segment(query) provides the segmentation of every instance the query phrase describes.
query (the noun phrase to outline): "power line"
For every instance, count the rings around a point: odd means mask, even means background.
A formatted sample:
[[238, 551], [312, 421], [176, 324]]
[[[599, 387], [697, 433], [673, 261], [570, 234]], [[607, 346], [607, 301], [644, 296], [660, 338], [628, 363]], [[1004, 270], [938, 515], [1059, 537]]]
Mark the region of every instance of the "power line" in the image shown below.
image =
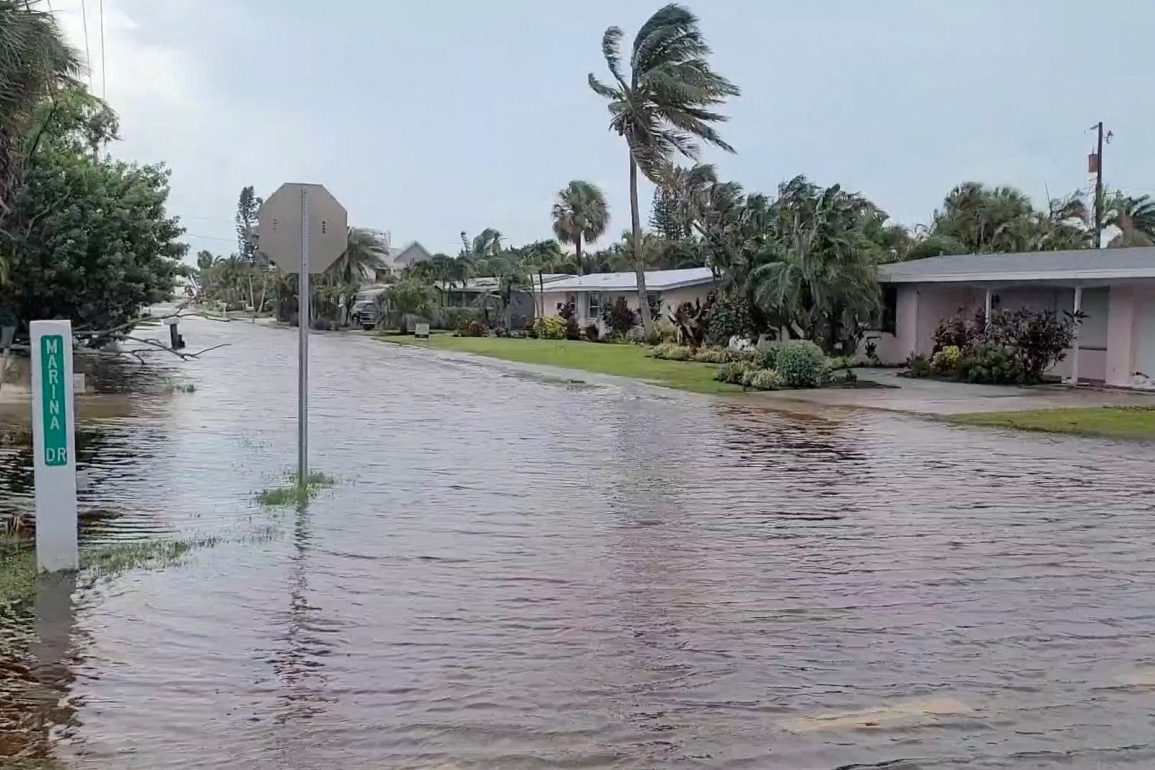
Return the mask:
[[105, 45], [104, 18], [104, 0], [99, 0], [100, 26], [100, 39], [101, 43], [100, 47], [101, 61], [102, 91], [102, 99], [107, 100], [107, 75]]
[[82, 16], [82, 22], [85, 46], [85, 52], [90, 90], [93, 91], [92, 62], [89, 44], [89, 37], [87, 21], [86, 6], [85, 0], [81, 0]]

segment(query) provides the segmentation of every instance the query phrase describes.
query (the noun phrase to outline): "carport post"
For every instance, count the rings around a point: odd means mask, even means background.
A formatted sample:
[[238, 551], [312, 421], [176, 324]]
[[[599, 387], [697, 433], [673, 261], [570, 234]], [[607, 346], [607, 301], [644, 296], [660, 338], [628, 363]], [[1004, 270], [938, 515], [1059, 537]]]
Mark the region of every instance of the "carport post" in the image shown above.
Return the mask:
[[1076, 385], [1079, 383], [1079, 333], [1080, 327], [1079, 316], [1081, 312], [1082, 290], [1081, 286], [1074, 287], [1074, 298], [1073, 307], [1074, 313], [1071, 361], [1071, 370], [1070, 383]]
[[989, 330], [991, 325], [992, 303], [992, 294], [991, 287], [987, 286], [985, 290], [985, 300], [984, 319], [985, 329]]

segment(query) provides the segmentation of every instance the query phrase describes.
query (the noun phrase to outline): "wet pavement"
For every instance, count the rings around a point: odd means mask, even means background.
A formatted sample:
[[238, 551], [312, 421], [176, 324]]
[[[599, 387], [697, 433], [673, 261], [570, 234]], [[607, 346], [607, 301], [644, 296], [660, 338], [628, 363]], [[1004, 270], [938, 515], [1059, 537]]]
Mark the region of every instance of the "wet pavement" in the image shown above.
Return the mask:
[[[89, 540], [160, 534], [221, 537], [179, 565], [78, 584], [42, 584], [36, 606], [0, 615], [0, 755], [42, 754], [80, 768], [730, 768], [1147, 768], [1155, 766], [1155, 482], [1153, 445], [973, 430], [872, 410], [775, 411], [766, 400], [713, 399], [625, 382], [571, 383], [510, 366], [343, 335], [315, 336], [312, 462], [341, 481], [303, 512], [261, 510], [253, 496], [281, 479], [295, 457], [295, 334], [259, 326], [191, 321], [184, 332], [191, 346], [232, 345], [160, 375], [196, 384], [195, 393], [153, 393], [128, 413], [84, 423], [82, 508], [106, 512], [85, 534]], [[29, 457], [11, 446], [0, 448], [0, 499], [5, 507], [28, 505]]]
[[902, 369], [863, 368], [855, 371], [861, 383], [881, 384], [882, 388], [829, 388], [817, 390], [795, 390], [758, 393], [755, 399], [777, 403], [804, 403], [824, 407], [845, 407], [875, 409], [927, 415], [939, 415], [1080, 407], [1117, 406], [1155, 407], [1155, 392], [1087, 386], [1075, 388], [1059, 384], [1027, 386], [996, 386], [900, 376]]

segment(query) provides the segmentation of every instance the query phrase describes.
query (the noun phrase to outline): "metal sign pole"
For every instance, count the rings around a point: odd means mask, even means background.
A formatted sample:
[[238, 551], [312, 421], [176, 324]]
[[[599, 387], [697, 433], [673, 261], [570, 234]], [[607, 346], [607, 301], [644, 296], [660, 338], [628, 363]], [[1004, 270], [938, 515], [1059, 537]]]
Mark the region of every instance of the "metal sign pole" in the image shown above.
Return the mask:
[[311, 323], [310, 301], [311, 297], [310, 283], [308, 195], [307, 188], [302, 186], [300, 193], [301, 221], [301, 267], [299, 275], [299, 378], [298, 428], [299, 434], [298, 484], [301, 489], [307, 489], [308, 469], [308, 340]]

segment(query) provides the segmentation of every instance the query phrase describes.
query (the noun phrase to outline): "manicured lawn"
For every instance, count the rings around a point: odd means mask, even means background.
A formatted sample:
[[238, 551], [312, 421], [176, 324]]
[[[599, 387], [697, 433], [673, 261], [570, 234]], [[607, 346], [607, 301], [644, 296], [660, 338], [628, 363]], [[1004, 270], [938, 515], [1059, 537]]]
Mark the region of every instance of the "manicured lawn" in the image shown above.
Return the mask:
[[1088, 407], [1084, 408], [1063, 408], [1029, 411], [977, 413], [945, 416], [945, 420], [958, 424], [1010, 428], [1023, 430], [1132, 439], [1155, 439], [1155, 407]]
[[712, 380], [717, 366], [702, 363], [657, 360], [646, 357], [644, 349], [638, 345], [594, 343], [575, 341], [481, 337], [456, 337], [445, 333], [423, 340], [405, 336], [379, 338], [389, 342], [482, 355], [516, 362], [547, 365], [635, 378], [650, 381], [658, 385], [700, 393], [741, 393], [742, 387]]

